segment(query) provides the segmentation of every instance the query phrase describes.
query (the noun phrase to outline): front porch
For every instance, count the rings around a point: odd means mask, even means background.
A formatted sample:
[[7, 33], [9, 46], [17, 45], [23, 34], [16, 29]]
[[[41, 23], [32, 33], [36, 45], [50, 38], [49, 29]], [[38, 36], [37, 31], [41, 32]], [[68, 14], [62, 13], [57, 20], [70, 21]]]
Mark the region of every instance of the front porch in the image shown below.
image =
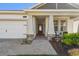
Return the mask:
[[[74, 30], [73, 24], [74, 26], [74, 21], [77, 17], [78, 19], [78, 16], [74, 16], [68, 15], [70, 16], [66, 15], [62, 16], [64, 15], [59, 16], [61, 15], [53, 15], [55, 16], [49, 15], [51, 16], [39, 15], [40, 16], [33, 15], [31, 21], [32, 19], [32, 26], [33, 28], [29, 30], [31, 30], [33, 35], [34, 35], [34, 37], [38, 36], [42, 36], [40, 35], [47, 37], [48, 38], [49, 37], [53, 38], [52, 37], [58, 36], [57, 35], [61, 36], [65, 33], [75, 33], [73, 32], [77, 30]], [[31, 32], [30, 31], [30, 33], [31, 33]]]
[[[24, 11], [28, 13], [29, 20], [28, 21], [28, 28], [27, 26], [28, 32], [27, 30], [28, 34], [27, 32], [28, 37], [31, 37], [28, 39], [27, 37], [27, 40], [31, 40], [32, 41], [37, 35], [38, 33], [38, 35], [41, 34], [43, 34], [46, 38], [47, 36], [48, 41], [49, 40], [53, 39], [51, 38], [57, 36], [62, 36], [64, 32], [65, 33], [75, 33], [76, 32], [77, 33], [78, 26], [76, 28], [75, 26], [76, 24], [74, 23], [76, 19], [77, 18], [78, 18], [77, 21], [79, 18], [79, 14], [78, 10], [61, 10], [63, 9], [59, 10], [54, 10], [50, 9], [52, 10], [45, 9], [47, 10], [42, 9], [44, 10], [40, 9], [42, 10], [38, 9], [40, 10], [37, 9], [33, 10], [35, 9], [31, 10], [26, 10]], [[75, 27], [76, 29], [77, 30], [74, 29]], [[78, 25], [79, 21], [77, 24]], [[42, 31], [39, 31], [40, 30]]]

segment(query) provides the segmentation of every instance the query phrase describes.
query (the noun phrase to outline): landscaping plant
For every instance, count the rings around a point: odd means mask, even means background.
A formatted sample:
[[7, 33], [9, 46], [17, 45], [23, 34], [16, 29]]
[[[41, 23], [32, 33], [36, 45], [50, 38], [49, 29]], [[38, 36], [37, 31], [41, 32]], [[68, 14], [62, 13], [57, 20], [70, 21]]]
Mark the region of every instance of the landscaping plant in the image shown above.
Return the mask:
[[62, 43], [66, 44], [67, 45], [79, 45], [79, 33], [72, 33], [68, 34], [64, 34], [63, 36]]

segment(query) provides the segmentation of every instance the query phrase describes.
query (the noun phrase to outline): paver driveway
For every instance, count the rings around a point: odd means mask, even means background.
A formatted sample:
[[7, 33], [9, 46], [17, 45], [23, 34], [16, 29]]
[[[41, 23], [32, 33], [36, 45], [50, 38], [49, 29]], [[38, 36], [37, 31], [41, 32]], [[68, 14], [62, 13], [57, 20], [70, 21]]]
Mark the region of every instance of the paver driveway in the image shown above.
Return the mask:
[[37, 38], [34, 40], [33, 41], [31, 44], [27, 44], [21, 45], [21, 40], [7, 40], [9, 39], [5, 40], [0, 40], [0, 55], [4, 55], [2, 56], [7, 55], [23, 55], [21, 54], [26, 55], [57, 55], [56, 51], [55, 51], [53, 47], [52, 49], [52, 47], [49, 42], [49, 41], [44, 38], [39, 38], [41, 39]]

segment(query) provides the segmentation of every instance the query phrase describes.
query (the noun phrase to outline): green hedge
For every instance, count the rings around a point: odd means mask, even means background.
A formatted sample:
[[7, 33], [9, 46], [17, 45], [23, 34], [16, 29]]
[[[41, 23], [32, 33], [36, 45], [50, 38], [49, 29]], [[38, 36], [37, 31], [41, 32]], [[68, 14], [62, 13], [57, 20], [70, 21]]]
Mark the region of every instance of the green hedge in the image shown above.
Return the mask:
[[62, 43], [66, 44], [67, 45], [79, 45], [79, 33], [73, 33], [69, 34], [64, 34], [63, 36]]

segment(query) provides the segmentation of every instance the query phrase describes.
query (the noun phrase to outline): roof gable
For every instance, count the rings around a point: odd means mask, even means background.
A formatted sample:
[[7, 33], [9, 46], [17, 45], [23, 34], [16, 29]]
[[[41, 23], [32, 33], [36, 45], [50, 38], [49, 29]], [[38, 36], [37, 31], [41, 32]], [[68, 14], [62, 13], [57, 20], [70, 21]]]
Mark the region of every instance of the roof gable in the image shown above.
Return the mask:
[[79, 9], [79, 4], [77, 3], [42, 3], [40, 4], [39, 4], [33, 7], [32, 9]]

